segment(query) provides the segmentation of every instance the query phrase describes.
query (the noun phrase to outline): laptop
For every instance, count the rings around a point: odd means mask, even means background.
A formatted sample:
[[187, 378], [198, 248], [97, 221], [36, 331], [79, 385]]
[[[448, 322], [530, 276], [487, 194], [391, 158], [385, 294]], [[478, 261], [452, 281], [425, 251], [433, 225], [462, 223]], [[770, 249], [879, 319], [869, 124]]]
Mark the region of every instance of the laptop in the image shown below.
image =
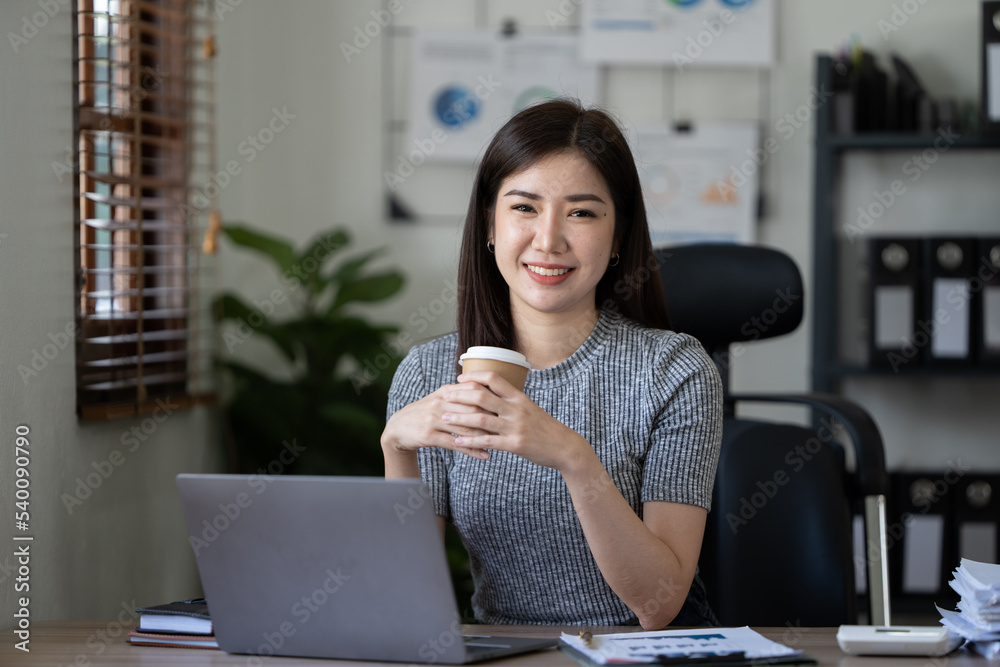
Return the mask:
[[335, 477], [180, 474], [177, 481], [189, 535], [219, 648], [229, 653], [424, 663], [463, 664], [552, 647], [557, 640], [519, 637], [463, 636], [443, 543], [427, 488], [418, 480], [389, 480], [371, 477]]

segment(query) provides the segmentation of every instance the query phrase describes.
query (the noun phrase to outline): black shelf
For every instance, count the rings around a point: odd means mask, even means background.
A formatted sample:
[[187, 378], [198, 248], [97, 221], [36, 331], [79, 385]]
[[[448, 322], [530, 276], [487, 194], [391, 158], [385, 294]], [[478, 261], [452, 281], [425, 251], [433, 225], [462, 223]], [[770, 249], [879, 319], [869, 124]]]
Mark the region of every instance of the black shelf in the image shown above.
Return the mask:
[[961, 378], [987, 378], [1000, 379], [1000, 368], [995, 367], [973, 366], [938, 367], [926, 366], [914, 366], [894, 371], [890, 368], [869, 367], [845, 364], [831, 364], [828, 369], [829, 374], [834, 378], [841, 379], [848, 377], [881, 377], [946, 378], [950, 377]]
[[[896, 373], [889, 369], [869, 368], [842, 362], [837, 340], [840, 249], [835, 232], [838, 187], [844, 154], [853, 151], [923, 150], [934, 147], [943, 135], [948, 142], [948, 150], [1000, 150], [1000, 136], [970, 133], [951, 136], [944, 130], [933, 133], [875, 132], [861, 132], [853, 134], [837, 134], [832, 132], [832, 104], [821, 104], [816, 111], [813, 198], [813, 286], [812, 315], [813, 333], [811, 383], [812, 391], [838, 393], [841, 380], [852, 376], [916, 378], [949, 377], [1000, 377], [1000, 368], [975, 366], [952, 368], [914, 366]], [[829, 55], [819, 55], [816, 60], [816, 85], [819, 90], [833, 90], [832, 61]]]
[[[929, 134], [898, 133], [882, 132], [847, 135], [828, 134], [824, 137], [819, 136], [821, 131], [817, 128], [817, 144], [825, 141], [829, 149], [836, 151], [862, 150], [893, 150], [926, 149], [934, 146], [934, 142], [943, 135], [939, 133]], [[983, 149], [1000, 149], [1000, 136], [976, 134], [959, 135], [951, 138], [948, 148], [968, 150]]]

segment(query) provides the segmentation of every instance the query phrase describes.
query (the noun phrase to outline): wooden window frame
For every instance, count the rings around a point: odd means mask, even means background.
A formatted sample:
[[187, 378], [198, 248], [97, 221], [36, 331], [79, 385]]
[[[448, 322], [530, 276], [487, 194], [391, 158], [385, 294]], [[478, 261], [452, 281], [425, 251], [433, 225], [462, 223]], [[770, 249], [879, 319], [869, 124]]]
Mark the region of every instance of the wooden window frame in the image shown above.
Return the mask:
[[212, 400], [211, 359], [211, 319], [199, 297], [208, 264], [200, 254], [201, 232], [212, 211], [188, 205], [193, 188], [212, 172], [214, 129], [210, 50], [202, 42], [211, 39], [211, 10], [203, 0], [74, 0], [74, 128], [76, 143], [74, 252], [76, 272], [76, 408], [80, 420], [110, 419], [154, 412], [167, 406], [170, 411]]

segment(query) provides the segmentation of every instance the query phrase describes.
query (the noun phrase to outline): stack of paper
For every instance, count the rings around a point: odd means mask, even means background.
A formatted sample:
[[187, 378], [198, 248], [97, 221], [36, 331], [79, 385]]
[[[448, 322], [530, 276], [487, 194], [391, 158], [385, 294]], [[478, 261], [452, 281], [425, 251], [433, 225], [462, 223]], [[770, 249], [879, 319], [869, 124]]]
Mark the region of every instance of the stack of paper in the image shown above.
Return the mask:
[[950, 585], [961, 597], [958, 606], [958, 611], [947, 611], [937, 607], [942, 616], [941, 624], [971, 641], [976, 649], [991, 659], [1000, 658], [1000, 565], [978, 562], [963, 558], [954, 573]]

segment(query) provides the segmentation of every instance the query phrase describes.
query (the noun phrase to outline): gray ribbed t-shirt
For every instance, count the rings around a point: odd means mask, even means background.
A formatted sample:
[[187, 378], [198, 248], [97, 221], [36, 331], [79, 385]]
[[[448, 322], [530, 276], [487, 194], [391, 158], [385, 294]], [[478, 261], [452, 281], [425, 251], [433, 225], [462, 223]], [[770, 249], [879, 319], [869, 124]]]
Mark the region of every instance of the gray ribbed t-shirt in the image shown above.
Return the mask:
[[[605, 309], [590, 336], [570, 358], [552, 368], [531, 371], [524, 390], [528, 397], [555, 418], [583, 436], [592, 445], [622, 495], [641, 518], [643, 501], [666, 501], [710, 507], [722, 429], [722, 387], [714, 364], [694, 337], [646, 328]], [[606, 583], [592, 555], [560, 473], [505, 452], [493, 451], [485, 461], [436, 447], [419, 449], [421, 476], [430, 489], [436, 513], [454, 523], [468, 550], [475, 589], [472, 601], [477, 620], [493, 624], [570, 624], [607, 625], [636, 624], [637, 618]], [[455, 380], [457, 334], [451, 334], [413, 348], [398, 368], [389, 394], [388, 415]]]

